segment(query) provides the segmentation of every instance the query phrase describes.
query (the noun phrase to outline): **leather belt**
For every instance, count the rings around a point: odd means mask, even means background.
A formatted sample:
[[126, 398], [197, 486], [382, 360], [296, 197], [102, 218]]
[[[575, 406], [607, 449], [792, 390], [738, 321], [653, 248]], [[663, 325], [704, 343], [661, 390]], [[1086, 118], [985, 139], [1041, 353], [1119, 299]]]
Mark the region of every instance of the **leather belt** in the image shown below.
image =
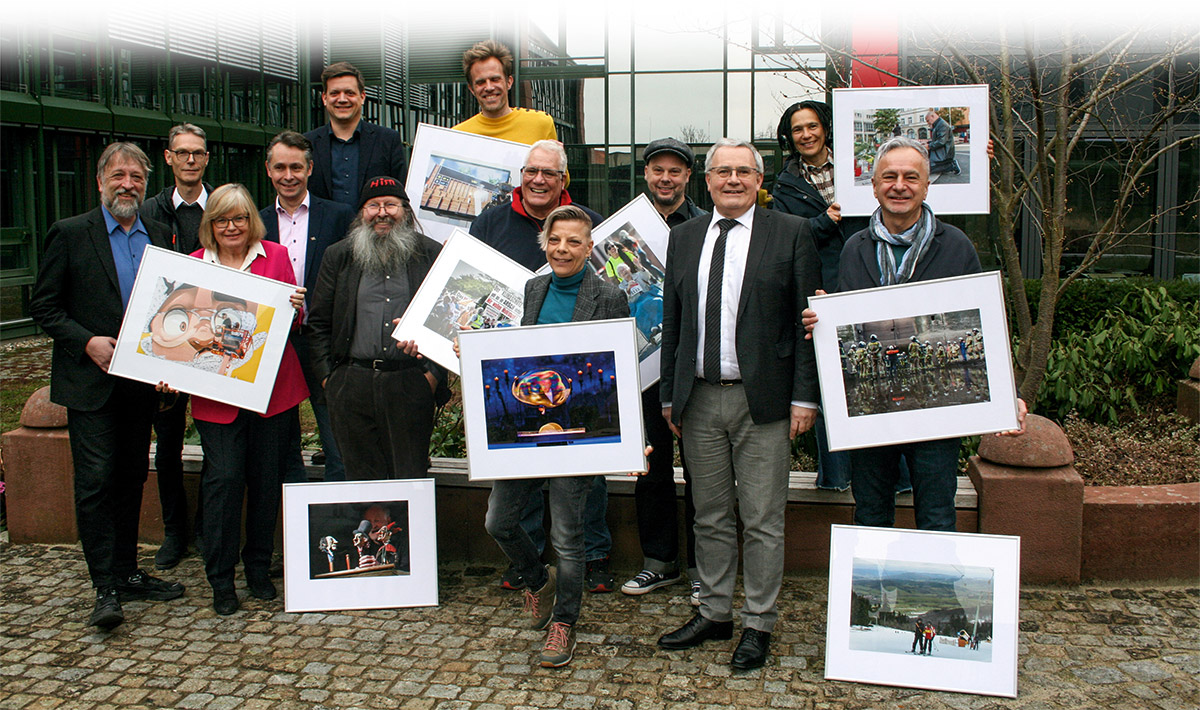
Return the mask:
[[348, 361], [351, 365], [380, 372], [389, 372], [409, 369], [422, 365], [419, 361], [415, 360], [405, 361], [377, 359], [373, 360], [351, 358]]

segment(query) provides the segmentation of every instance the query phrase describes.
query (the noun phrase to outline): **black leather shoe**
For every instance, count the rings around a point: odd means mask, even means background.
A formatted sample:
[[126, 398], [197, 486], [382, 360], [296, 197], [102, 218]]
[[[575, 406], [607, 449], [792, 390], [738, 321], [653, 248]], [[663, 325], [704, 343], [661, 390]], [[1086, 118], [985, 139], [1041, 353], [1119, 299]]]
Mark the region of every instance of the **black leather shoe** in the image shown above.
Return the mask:
[[767, 658], [771, 634], [752, 628], [746, 628], [732, 656], [731, 665], [734, 669], [747, 670], [758, 668], [763, 666]]
[[236, 592], [232, 589], [213, 589], [213, 607], [217, 614], [227, 616], [236, 613], [240, 607]]
[[246, 575], [247, 586], [250, 596], [263, 600], [271, 600], [276, 598], [277, 592], [275, 585], [271, 582], [270, 578], [264, 575]]
[[165, 601], [181, 597], [185, 591], [182, 584], [175, 582], [168, 582], [150, 575], [139, 569], [126, 578], [117, 582], [116, 589], [122, 601], [143, 600]]
[[155, 555], [154, 560], [156, 570], [168, 570], [173, 568], [178, 565], [186, 553], [187, 545], [181, 537], [177, 535], [169, 535], [164, 538], [163, 543]]
[[89, 620], [88, 625], [96, 626], [108, 632], [125, 621], [117, 592], [114, 588], [97, 590], [97, 596], [94, 608]]
[[710, 620], [697, 613], [688, 622], [678, 629], [661, 637], [657, 642], [660, 647], [671, 650], [680, 650], [692, 648], [709, 639], [726, 640], [732, 638], [732, 621], [719, 622]]

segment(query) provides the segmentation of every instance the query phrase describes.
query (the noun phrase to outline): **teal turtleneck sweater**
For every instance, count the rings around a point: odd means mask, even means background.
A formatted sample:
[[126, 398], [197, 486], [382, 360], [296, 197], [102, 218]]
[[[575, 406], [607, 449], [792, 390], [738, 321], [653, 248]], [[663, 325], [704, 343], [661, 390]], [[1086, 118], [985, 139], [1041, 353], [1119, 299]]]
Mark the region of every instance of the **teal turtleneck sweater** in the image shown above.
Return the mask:
[[574, 275], [563, 279], [551, 273], [551, 281], [544, 301], [538, 315], [537, 324], [554, 324], [571, 322], [579, 289], [587, 268], [586, 263], [584, 268]]

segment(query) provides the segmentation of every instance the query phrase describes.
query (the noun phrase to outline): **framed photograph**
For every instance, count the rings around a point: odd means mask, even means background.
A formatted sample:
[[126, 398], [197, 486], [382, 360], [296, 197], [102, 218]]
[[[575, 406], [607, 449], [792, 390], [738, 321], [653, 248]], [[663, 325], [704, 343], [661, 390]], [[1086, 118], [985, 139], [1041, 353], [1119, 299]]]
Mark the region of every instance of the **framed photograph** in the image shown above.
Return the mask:
[[592, 230], [594, 246], [589, 262], [599, 277], [619, 287], [628, 296], [630, 312], [636, 323], [638, 355], [642, 388], [648, 388], [659, 380], [662, 319], [662, 283], [669, 228], [645, 194], [641, 194]]
[[1017, 655], [1020, 537], [833, 525], [831, 537], [825, 671], [826, 679], [1010, 697], [1017, 696]]
[[836, 199], [844, 216], [869, 215], [878, 207], [871, 185], [874, 156], [878, 147], [892, 137], [903, 136], [922, 142], [930, 152], [930, 185], [927, 202], [936, 214], [985, 214], [990, 211], [989, 166], [986, 150], [988, 135], [988, 85], [834, 89], [833, 110]]
[[477, 135], [422, 123], [417, 126], [405, 189], [425, 234], [443, 243], [456, 228], [468, 231], [475, 218], [486, 208], [509, 201], [512, 190], [520, 186], [522, 169], [529, 145]]
[[809, 304], [819, 317], [813, 335], [830, 450], [839, 450], [982, 434], [1018, 428], [1016, 392], [1000, 271], [813, 297]]
[[284, 530], [285, 610], [291, 612], [434, 606], [438, 604], [435, 493], [433, 478], [360, 482], [284, 484]]
[[470, 480], [487, 480], [606, 474], [645, 470], [644, 437], [634, 318], [464, 332], [460, 338], [463, 406]]
[[150, 384], [165, 382], [177, 390], [257, 412], [266, 412], [295, 311], [288, 300], [297, 287], [160, 248], [147, 247], [141, 262], [108, 372]]
[[453, 343], [462, 331], [495, 328], [519, 327], [523, 311], [524, 284], [533, 273], [460, 229], [455, 229], [445, 243], [439, 255], [409, 305], [392, 335], [395, 340], [416, 340], [420, 353], [453, 372], [459, 372], [459, 358], [453, 353]]

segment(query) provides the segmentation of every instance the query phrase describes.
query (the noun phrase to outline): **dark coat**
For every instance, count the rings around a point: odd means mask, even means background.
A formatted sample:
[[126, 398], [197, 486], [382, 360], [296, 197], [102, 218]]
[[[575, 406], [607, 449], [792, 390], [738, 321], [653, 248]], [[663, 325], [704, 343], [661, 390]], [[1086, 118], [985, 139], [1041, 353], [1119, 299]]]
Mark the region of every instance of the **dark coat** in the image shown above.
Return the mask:
[[[585, 274], [581, 282], [572, 317], [571, 322], [578, 322], [629, 317], [628, 297], [618, 287], [601, 279], [593, 273], [589, 265], [584, 264]], [[522, 326], [535, 325], [549, 288], [552, 278], [550, 274], [543, 274], [529, 279], [525, 286]]]
[[[543, 222], [527, 215], [520, 204], [520, 188], [513, 192], [512, 200], [485, 209], [473, 222], [469, 230], [470, 234], [528, 269], [535, 271], [546, 264], [546, 255], [539, 245], [537, 237], [543, 227]], [[571, 204], [582, 209], [593, 220], [593, 227], [603, 222], [601, 215], [582, 205], [572, 202], [564, 189], [564, 200], [559, 204]]]
[[[87, 213], [55, 222], [47, 234], [37, 280], [31, 296], [29, 311], [31, 317], [53, 340], [51, 380], [51, 401], [66, 407], [86, 411], [96, 411], [104, 405], [112, 392], [116, 379], [99, 368], [86, 353], [86, 343], [94, 336], [118, 337], [124, 314], [115, 262], [101, 208], [97, 207]], [[170, 230], [164, 224], [143, 218], [142, 222], [153, 246], [172, 249]]]
[[[961, 230], [935, 219], [935, 228], [933, 240], [924, 256], [917, 264], [910, 282], [916, 282], [979, 273], [982, 269], [974, 246]], [[842, 252], [839, 280], [839, 291], [843, 292], [879, 287], [881, 276], [877, 260], [875, 242], [871, 238], [868, 231], [864, 229], [850, 237]]]
[[[402, 138], [397, 131], [361, 120], [359, 124], [359, 159], [357, 185], [361, 187], [370, 178], [381, 176], [390, 176], [404, 183], [407, 176], [407, 162]], [[313, 169], [308, 185], [310, 193], [327, 200], [332, 200], [331, 160], [332, 130], [327, 123], [303, 135], [312, 143], [313, 157]], [[357, 211], [358, 205], [349, 205]]]
[[[820, 268], [808, 220], [756, 207], [740, 297], [736, 328], [736, 350], [752, 421], [761, 425], [789, 417], [791, 401], [820, 401], [812, 340], [806, 340], [799, 320], [810, 296], [820, 287]], [[660, 395], [663, 401], [672, 403], [672, 421], [679, 424], [695, 379], [698, 342], [698, 262], [711, 219], [708, 215], [694, 219], [670, 231], [664, 283]]]
[[[310, 295], [315, 291], [317, 277], [324, 252], [331, 245], [344, 238], [356, 213], [348, 206], [310, 194], [308, 237], [305, 261], [305, 271], [302, 284]], [[279, 243], [278, 219], [274, 200], [259, 212], [266, 228], [264, 240]]]
[[[171, 183], [156, 195], [144, 201], [140, 210], [140, 214], [143, 218], [158, 222], [166, 226], [171, 231], [173, 238], [172, 248], [179, 253], [190, 254], [200, 247], [198, 236], [190, 234], [184, 235], [177, 219], [173, 196], [176, 188], [175, 184]], [[202, 183], [203, 187], [210, 196], [214, 189], [210, 184]]]
[[777, 177], [772, 193], [774, 210], [809, 219], [815, 244], [821, 264], [823, 288], [829, 292], [837, 291], [838, 263], [847, 236], [865, 228], [870, 220], [865, 217], [843, 217], [840, 222], [833, 222], [826, 213], [829, 206], [801, 169], [799, 156], [790, 156], [786, 162], [783, 170]]

